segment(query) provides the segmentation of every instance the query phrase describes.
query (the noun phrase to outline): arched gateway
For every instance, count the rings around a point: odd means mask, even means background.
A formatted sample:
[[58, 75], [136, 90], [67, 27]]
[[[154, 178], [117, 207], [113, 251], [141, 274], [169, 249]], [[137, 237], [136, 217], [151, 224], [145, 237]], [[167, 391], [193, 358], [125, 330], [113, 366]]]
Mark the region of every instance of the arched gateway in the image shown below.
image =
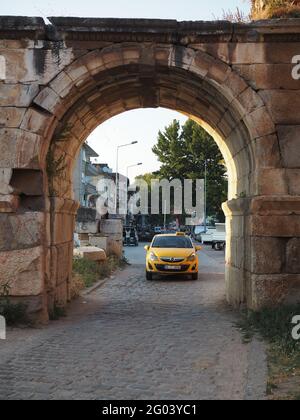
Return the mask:
[[225, 158], [229, 174], [229, 201], [223, 205], [227, 220], [228, 243], [226, 261], [226, 285], [228, 302], [236, 306], [244, 303], [255, 309], [268, 305], [275, 305], [300, 297], [300, 136], [300, 82], [293, 64], [300, 53], [300, 25], [298, 20], [253, 23], [246, 25], [223, 22], [189, 22], [138, 20], [50, 18], [51, 25], [47, 25], [39, 18], [0, 17], [0, 56], [5, 58], [5, 78], [0, 85], [0, 284], [9, 283], [11, 296], [27, 302], [30, 312], [44, 320], [55, 301], [64, 304], [68, 301], [72, 262], [74, 219], [78, 206], [72, 195], [72, 170], [77, 153], [91, 131], [108, 118], [128, 110], [146, 107], [163, 107], [182, 112], [194, 119], [212, 134]]

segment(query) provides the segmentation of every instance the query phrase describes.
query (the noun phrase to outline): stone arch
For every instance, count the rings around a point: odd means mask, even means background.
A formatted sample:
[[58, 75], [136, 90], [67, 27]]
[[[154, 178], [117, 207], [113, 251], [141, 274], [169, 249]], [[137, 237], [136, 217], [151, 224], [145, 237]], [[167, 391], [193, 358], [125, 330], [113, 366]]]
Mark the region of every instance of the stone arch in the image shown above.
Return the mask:
[[[248, 151], [248, 159], [243, 159], [243, 164], [251, 165], [248, 170], [255, 171], [256, 162], [254, 149], [259, 146], [257, 140], [276, 133], [275, 126], [263, 101], [253, 88], [228, 65], [204, 52], [173, 45], [153, 45], [145, 46], [138, 43], [125, 43], [90, 52], [76, 60], [57, 75], [34, 99], [32, 105], [27, 111], [24, 117], [22, 128], [35, 134], [43, 133], [44, 140], [40, 157], [41, 163], [45, 158], [53, 132], [59, 133], [60, 127], [86, 121], [86, 127], [79, 127], [83, 137], [103, 121], [121, 112], [140, 107], [155, 107], [160, 106], [180, 111], [189, 115], [211, 132], [218, 143], [229, 167], [233, 173], [244, 165], [238, 165], [238, 158], [234, 165], [231, 158], [244, 149]], [[280, 159], [279, 149], [274, 137], [273, 148], [273, 160], [266, 163], [266, 167], [278, 167]], [[161, 80], [158, 97], [148, 85], [134, 85], [139, 80], [158, 82], [158, 76]], [[254, 195], [261, 192], [245, 188], [244, 191], [232, 191], [230, 198], [245, 192]], [[109, 84], [116, 98], [115, 102], [108, 104], [107, 99]], [[228, 137], [236, 135], [243, 140], [234, 142]], [[80, 114], [76, 121], [73, 115], [75, 111]], [[79, 137], [74, 128], [72, 136]], [[37, 125], [32, 129], [33, 119]], [[120, 95], [120, 88], [126, 92]], [[91, 105], [99, 108], [92, 110]], [[123, 101], [122, 95], [127, 95]], [[172, 76], [174, 80], [170, 83]]]
[[[42, 171], [44, 191], [44, 232], [45, 238], [42, 262], [46, 275], [46, 292], [49, 309], [55, 301], [65, 304], [69, 297], [69, 284], [71, 273], [72, 240], [74, 227], [74, 218], [77, 208], [72, 196], [71, 174], [74, 161], [80, 147], [91, 131], [108, 118], [131, 109], [147, 107], [163, 107], [179, 111], [188, 115], [210, 132], [218, 144], [228, 166], [230, 179], [229, 200], [224, 206], [227, 219], [228, 243], [226, 262], [227, 299], [230, 303], [236, 305], [246, 302], [249, 307], [255, 308], [277, 301], [273, 294], [259, 295], [264, 286], [257, 277], [253, 262], [261, 248], [253, 242], [251, 234], [252, 224], [251, 220], [256, 198], [264, 196], [279, 196], [286, 193], [286, 187], [275, 126], [263, 100], [250, 85], [226, 63], [204, 52], [171, 44], [142, 44], [137, 42], [116, 44], [106, 48], [92, 51], [75, 60], [52, 79], [33, 99], [22, 120], [19, 142], [13, 156], [18, 168]], [[63, 156], [66, 169], [64, 176], [55, 177], [51, 190], [49, 180], [51, 174], [46, 170], [50, 152], [52, 160], [57, 161]], [[266, 182], [271, 176], [278, 177], [278, 182]]]

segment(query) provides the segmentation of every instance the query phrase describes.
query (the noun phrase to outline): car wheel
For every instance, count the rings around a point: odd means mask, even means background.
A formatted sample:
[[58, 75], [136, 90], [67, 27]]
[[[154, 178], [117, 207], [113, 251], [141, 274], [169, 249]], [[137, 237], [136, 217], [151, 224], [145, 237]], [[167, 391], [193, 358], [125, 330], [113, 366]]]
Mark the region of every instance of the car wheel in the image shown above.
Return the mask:
[[150, 272], [146, 271], [146, 279], [150, 281], [153, 279], [153, 274]]
[[192, 280], [198, 280], [198, 273], [193, 273], [192, 276]]

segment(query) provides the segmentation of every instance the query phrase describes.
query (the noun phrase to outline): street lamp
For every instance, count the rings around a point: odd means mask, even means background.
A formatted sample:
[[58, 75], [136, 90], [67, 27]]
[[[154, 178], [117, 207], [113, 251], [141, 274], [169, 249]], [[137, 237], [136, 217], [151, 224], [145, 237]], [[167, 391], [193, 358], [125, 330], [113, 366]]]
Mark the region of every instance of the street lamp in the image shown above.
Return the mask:
[[144, 164], [142, 163], [136, 163], [138, 164], [131, 165], [127, 167], [126, 176], [128, 180], [129, 169], [132, 168], [136, 167], [141, 166]]
[[117, 150], [116, 165], [116, 204], [115, 209], [116, 207], [116, 214], [118, 211], [118, 200], [119, 176], [118, 171], [119, 173], [119, 150], [122, 148], [129, 146], [134, 145], [138, 143], [138, 141], [133, 141], [133, 142], [117, 146]]

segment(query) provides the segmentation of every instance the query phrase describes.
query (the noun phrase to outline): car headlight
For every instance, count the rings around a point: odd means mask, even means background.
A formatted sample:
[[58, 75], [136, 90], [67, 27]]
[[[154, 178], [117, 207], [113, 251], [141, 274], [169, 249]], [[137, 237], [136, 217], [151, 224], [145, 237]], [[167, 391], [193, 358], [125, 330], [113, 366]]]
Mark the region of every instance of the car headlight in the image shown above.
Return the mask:
[[150, 255], [150, 260], [153, 261], [157, 261], [158, 259], [158, 257], [154, 254], [156, 253], [151, 252]]
[[190, 255], [187, 259], [188, 261], [192, 262], [196, 260], [196, 254], [194, 254]]

